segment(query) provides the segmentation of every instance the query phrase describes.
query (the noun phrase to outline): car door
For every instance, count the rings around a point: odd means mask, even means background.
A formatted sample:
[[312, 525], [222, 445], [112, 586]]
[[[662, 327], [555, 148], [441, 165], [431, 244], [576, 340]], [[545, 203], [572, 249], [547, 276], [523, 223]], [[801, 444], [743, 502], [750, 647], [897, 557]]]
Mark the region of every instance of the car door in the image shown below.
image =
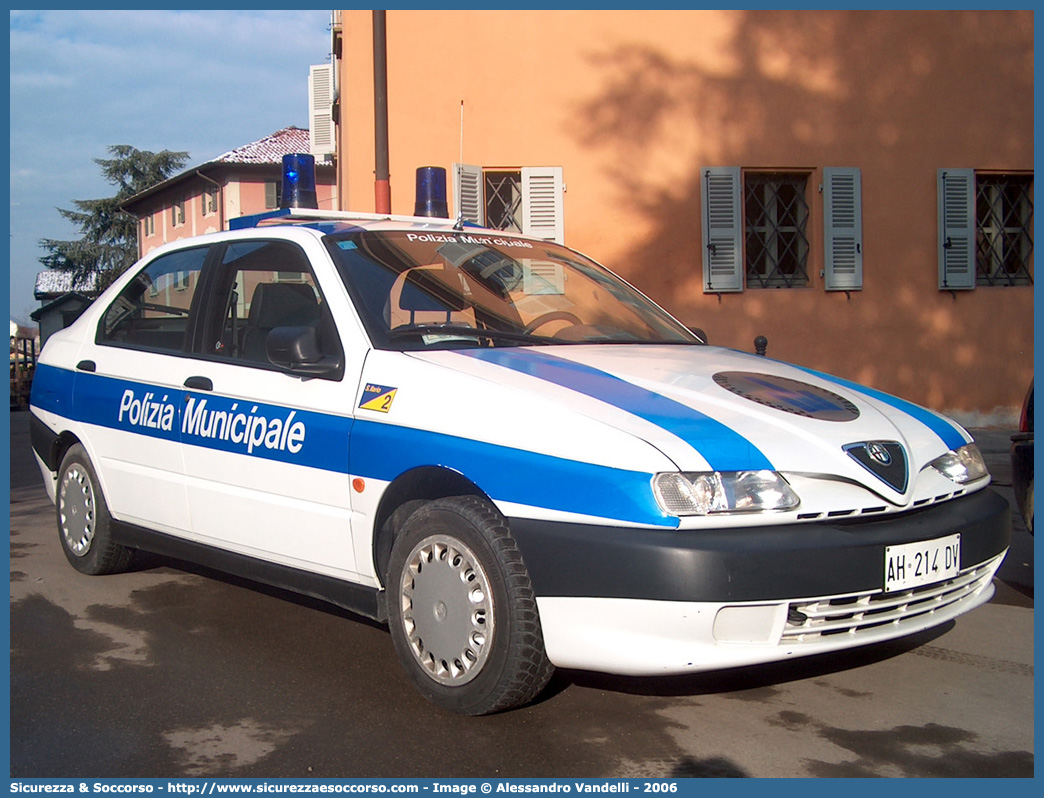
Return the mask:
[[[301, 244], [284, 240], [244, 239], [228, 242], [218, 258], [200, 352], [184, 407], [183, 438], [187, 486], [194, 535], [202, 542], [280, 564], [349, 579], [357, 572], [351, 534], [351, 507], [347, 461], [352, 402], [365, 349], [349, 340], [342, 344], [330, 299], [341, 302], [342, 312], [349, 301], [338, 285], [320, 286]], [[266, 338], [274, 328], [313, 327], [335, 367], [319, 377], [301, 378], [276, 367], [266, 358]], [[326, 257], [321, 246], [315, 242], [318, 257]]]
[[185, 378], [190, 372], [190, 356], [201, 297], [199, 288], [209, 248], [205, 246], [171, 252], [154, 259], [129, 281], [102, 314], [94, 340], [83, 348], [76, 370], [73, 389], [76, 404], [87, 427], [86, 439], [103, 483], [110, 511], [121, 520], [181, 536], [188, 535], [191, 527], [180, 444], [180, 424]]

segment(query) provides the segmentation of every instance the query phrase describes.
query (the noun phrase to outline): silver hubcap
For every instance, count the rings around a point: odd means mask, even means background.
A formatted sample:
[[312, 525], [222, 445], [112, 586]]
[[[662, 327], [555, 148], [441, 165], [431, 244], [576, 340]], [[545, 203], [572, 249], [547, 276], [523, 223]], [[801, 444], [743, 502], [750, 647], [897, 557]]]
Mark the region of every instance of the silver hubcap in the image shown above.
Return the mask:
[[93, 489], [89, 477], [81, 465], [74, 464], [65, 472], [60, 488], [59, 504], [61, 532], [68, 550], [78, 557], [83, 557], [89, 552], [95, 531], [95, 501]]
[[456, 686], [469, 682], [479, 674], [490, 653], [494, 627], [494, 609], [487, 576], [473, 552], [459, 541], [449, 536], [437, 535], [426, 539], [416, 546], [408, 557], [400, 585], [401, 610], [405, 634], [414, 657], [431, 678], [443, 685]]

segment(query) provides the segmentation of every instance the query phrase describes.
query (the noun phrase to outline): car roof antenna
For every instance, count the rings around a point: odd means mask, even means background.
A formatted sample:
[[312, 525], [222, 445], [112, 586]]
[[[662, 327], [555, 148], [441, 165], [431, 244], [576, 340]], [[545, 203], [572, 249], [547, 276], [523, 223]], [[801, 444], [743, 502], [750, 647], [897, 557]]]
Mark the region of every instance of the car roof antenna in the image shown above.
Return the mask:
[[463, 203], [458, 195], [462, 184], [464, 139], [464, 100], [462, 99], [460, 103], [460, 136], [459, 159], [457, 166], [457, 180], [455, 186], [455, 200], [459, 210], [456, 222], [452, 228], [456, 231], [463, 231], [465, 219], [464, 221]]

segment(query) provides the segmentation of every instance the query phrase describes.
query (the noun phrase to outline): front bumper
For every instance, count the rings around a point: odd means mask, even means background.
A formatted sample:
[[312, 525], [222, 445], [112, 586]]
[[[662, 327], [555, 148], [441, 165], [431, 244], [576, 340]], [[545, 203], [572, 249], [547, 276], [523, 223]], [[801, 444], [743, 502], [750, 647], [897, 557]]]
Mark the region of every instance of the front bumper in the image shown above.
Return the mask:
[[[989, 600], [993, 593], [992, 579], [1005, 554], [1012, 530], [1007, 500], [988, 489], [919, 511], [870, 521], [799, 524], [731, 530], [669, 531], [588, 526], [513, 519], [509, 522], [529, 571], [537, 598], [548, 657], [558, 666], [634, 675], [688, 672], [740, 666], [841, 649], [902, 636], [939, 625]], [[961, 574], [953, 580], [897, 594], [884, 594], [884, 546], [941, 538], [961, 532]]]
[[883, 587], [884, 546], [929, 540], [961, 532], [961, 569], [984, 562], [1008, 548], [1011, 532], [1010, 510], [1006, 499], [988, 488], [958, 499], [901, 515], [882, 516], [872, 520], [803, 523], [761, 527], [680, 531], [640, 528], [628, 528], [510, 519], [510, 527], [525, 561], [537, 596], [627, 598], [670, 601], [720, 602], [777, 600], [872, 591]]

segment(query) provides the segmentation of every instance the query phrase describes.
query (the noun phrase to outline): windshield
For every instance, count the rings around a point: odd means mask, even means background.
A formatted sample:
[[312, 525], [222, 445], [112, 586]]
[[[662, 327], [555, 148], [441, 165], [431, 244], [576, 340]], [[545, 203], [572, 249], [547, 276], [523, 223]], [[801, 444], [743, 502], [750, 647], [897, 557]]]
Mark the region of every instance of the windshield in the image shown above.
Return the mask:
[[645, 343], [700, 344], [695, 336], [642, 295], [601, 266], [571, 250], [549, 242], [468, 233], [410, 232], [368, 232], [329, 235], [326, 242], [375, 346], [385, 349], [403, 349], [487, 346], [554, 345], [585, 343]]

